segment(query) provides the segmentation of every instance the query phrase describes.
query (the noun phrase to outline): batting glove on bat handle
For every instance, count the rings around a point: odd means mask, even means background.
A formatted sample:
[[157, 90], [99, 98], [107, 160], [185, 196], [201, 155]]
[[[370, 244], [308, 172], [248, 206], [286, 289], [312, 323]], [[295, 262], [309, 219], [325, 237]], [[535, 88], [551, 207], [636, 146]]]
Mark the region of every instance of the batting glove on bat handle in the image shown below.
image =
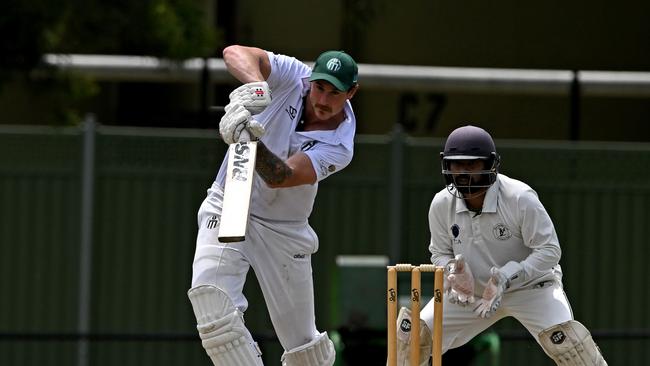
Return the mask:
[[234, 142], [243, 142], [258, 141], [265, 132], [265, 128], [258, 121], [252, 120], [247, 123], [245, 128], [240, 132], [236, 141]]
[[230, 103], [237, 103], [243, 106], [253, 115], [262, 113], [267, 106], [270, 105], [272, 99], [271, 94], [271, 89], [266, 81], [258, 81], [244, 84], [233, 91], [229, 94]]
[[225, 108], [226, 113], [224, 115], [221, 119], [219, 126], [219, 131], [225, 143], [231, 144], [239, 141], [242, 133], [247, 128], [252, 114], [240, 104], [234, 103], [230, 103]]
[[250, 135], [251, 140], [256, 141], [260, 139], [264, 134], [265, 133], [265, 129], [263, 125], [257, 121], [256, 120], [252, 120], [248, 123], [247, 128], [247, 130], [251, 136]]

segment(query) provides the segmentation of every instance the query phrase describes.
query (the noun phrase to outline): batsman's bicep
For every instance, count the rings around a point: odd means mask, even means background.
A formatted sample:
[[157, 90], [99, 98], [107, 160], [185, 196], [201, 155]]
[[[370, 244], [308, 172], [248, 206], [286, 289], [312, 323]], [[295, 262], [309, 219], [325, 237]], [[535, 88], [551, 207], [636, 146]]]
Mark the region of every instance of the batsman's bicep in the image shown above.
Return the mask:
[[320, 181], [339, 171], [343, 170], [352, 160], [353, 153], [341, 145], [329, 145], [327, 146], [323, 146], [319, 149], [315, 149], [304, 151], [311, 161], [313, 168], [315, 172], [317, 181]]
[[286, 159], [286, 163], [292, 171], [291, 176], [285, 181], [286, 186], [294, 186], [306, 184], [314, 184], [317, 180], [317, 175], [310, 159], [306, 154], [299, 152]]

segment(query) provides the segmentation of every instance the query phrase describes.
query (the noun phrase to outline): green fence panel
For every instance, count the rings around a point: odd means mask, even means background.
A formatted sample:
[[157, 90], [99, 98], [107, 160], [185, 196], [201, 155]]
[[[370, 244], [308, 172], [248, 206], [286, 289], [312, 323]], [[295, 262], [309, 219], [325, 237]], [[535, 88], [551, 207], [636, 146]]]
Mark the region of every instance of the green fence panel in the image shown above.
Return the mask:
[[[186, 293], [190, 283], [197, 210], [214, 178], [225, 149], [214, 131], [98, 127], [96, 137], [93, 241], [90, 310], [90, 333], [110, 336], [90, 341], [89, 365], [203, 365], [209, 362], [196, 336], [192, 311]], [[650, 214], [650, 173], [643, 168], [650, 166], [650, 144], [607, 144], [584, 142], [498, 141], [503, 173], [522, 180], [533, 187], [553, 218], [563, 249], [564, 282], [576, 317], [599, 335], [609, 330], [648, 332], [650, 297], [646, 284]], [[3, 365], [75, 365], [77, 357], [77, 337], [65, 338], [37, 339], [29, 334], [74, 333], [78, 330], [82, 133], [78, 128], [1, 127], [0, 136], [0, 285], [4, 295], [0, 307], [0, 350]], [[365, 300], [335, 297], [340, 285], [336, 260], [337, 255], [389, 255], [394, 237], [400, 246], [395, 261], [422, 263], [429, 261], [428, 209], [433, 195], [443, 187], [438, 156], [444, 141], [439, 139], [358, 135], [354, 159], [348, 168], [321, 183], [311, 222], [320, 237], [320, 249], [313, 259], [318, 329], [332, 330], [340, 325], [332, 312], [338, 301]], [[268, 364], [277, 364], [282, 351], [275, 340], [261, 294], [251, 271], [246, 291], [250, 304], [246, 317], [248, 327], [258, 336]], [[648, 336], [627, 339], [611, 337], [598, 341], [611, 364], [633, 364], [650, 360]], [[546, 365], [551, 363], [531, 339], [505, 338], [501, 345], [504, 364]], [[525, 329], [510, 318], [494, 327], [503, 334], [520, 333]], [[381, 288], [386, 276], [377, 276], [372, 285]], [[12, 340], [11, 333], [28, 335]], [[123, 339], [109, 335], [132, 335]], [[366, 305], [386, 308], [383, 303]]]
[[[0, 131], [0, 288], [2, 295], [0, 302], [0, 331], [11, 333], [32, 333], [76, 332], [78, 301], [79, 230], [80, 152], [81, 146], [79, 136], [75, 130], [40, 128], [15, 128], [3, 127]], [[43, 344], [26, 342], [20, 344], [0, 342], [0, 352], [3, 365], [69, 364], [74, 358], [74, 348], [58, 343]]]
[[[141, 129], [130, 132], [105, 128], [100, 130], [97, 141], [96, 183], [93, 279], [92, 330], [98, 333], [157, 334], [195, 334], [195, 320], [186, 292], [189, 288], [197, 227], [197, 210], [211, 184], [224, 153], [223, 147], [210, 131], [188, 133], [183, 131], [161, 130], [145, 133]], [[203, 352], [197, 337], [196, 341], [177, 344], [161, 342], [96, 342], [91, 349], [92, 365], [131, 365], [156, 364], [180, 365], [187, 364]]]

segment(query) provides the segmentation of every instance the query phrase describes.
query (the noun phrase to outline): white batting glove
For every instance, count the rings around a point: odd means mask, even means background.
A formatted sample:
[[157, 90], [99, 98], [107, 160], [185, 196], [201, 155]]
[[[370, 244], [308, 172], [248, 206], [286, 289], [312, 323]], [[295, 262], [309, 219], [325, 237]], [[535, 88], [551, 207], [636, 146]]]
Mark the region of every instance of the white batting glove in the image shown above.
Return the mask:
[[253, 115], [261, 113], [271, 102], [271, 91], [266, 81], [262, 81], [260, 82], [253, 82], [244, 84], [233, 91], [229, 94], [230, 103], [237, 103], [243, 106]]
[[225, 108], [225, 113], [219, 124], [219, 131], [225, 143], [231, 144], [239, 141], [244, 130], [247, 126], [251, 117], [251, 113], [239, 103], [230, 103]]
[[263, 134], [265, 133], [265, 129], [262, 124], [255, 120], [250, 120], [246, 125], [245, 129], [240, 133], [236, 141], [237, 142], [243, 142], [258, 141]]
[[247, 126], [247, 129], [250, 135], [251, 140], [255, 141], [260, 139], [263, 135], [265, 133], [265, 129], [263, 125], [262, 124], [255, 120], [250, 120]]
[[474, 291], [475, 284], [473, 276], [469, 266], [465, 261], [461, 253], [459, 254], [447, 264], [447, 277], [446, 275], [447, 282], [445, 287], [446, 295], [450, 302], [463, 306], [470, 304], [475, 302]]
[[478, 305], [474, 310], [478, 317], [489, 318], [494, 314], [501, 304], [501, 300], [504, 292], [508, 287], [509, 285], [507, 277], [497, 267], [492, 267], [490, 271], [491, 272], [491, 276], [484, 291], [481, 299], [479, 300]]

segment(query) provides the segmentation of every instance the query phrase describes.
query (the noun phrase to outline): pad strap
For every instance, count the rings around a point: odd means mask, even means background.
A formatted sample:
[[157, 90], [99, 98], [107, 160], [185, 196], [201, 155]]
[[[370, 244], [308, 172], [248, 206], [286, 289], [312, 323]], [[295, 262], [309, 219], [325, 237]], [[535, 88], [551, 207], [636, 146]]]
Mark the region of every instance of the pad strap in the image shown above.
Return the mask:
[[332, 366], [334, 363], [336, 354], [333, 343], [329, 338], [326, 332], [320, 334], [313, 340], [306, 344], [285, 352], [281, 358], [282, 366]]

